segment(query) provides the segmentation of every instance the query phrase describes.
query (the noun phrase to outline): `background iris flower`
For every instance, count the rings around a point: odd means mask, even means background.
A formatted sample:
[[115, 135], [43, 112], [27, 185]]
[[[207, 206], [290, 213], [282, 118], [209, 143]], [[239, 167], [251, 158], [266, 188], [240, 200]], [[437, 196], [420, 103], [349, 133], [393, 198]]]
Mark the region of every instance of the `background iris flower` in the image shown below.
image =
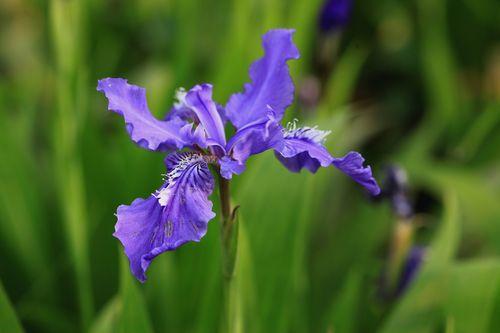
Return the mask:
[[342, 29], [349, 21], [352, 4], [353, 0], [325, 0], [320, 11], [318, 20], [319, 26], [322, 32], [326, 33], [334, 31], [338, 29]]

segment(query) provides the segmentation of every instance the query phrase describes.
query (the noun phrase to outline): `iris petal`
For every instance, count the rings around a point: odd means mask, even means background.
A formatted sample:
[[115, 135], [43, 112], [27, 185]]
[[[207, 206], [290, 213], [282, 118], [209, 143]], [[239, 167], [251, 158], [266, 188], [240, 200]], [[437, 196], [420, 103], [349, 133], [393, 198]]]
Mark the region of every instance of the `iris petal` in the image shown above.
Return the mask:
[[222, 147], [224, 147], [226, 143], [224, 128], [224, 124], [217, 108], [217, 106], [212, 99], [212, 85], [208, 84], [203, 84], [201, 85], [197, 85], [188, 92], [185, 97], [185, 105], [195, 113], [199, 121], [203, 126], [207, 134], [208, 138], [218, 143]]
[[334, 158], [332, 164], [340, 170], [351, 177], [355, 181], [363, 186], [373, 195], [377, 195], [380, 193], [380, 189], [377, 183], [372, 174], [372, 171], [370, 166], [363, 167], [364, 159], [358, 152], [351, 151], [342, 158]]
[[138, 280], [142, 282], [146, 280], [146, 271], [154, 258], [163, 252], [173, 250], [190, 241], [200, 241], [207, 231], [207, 224], [215, 215], [212, 210], [212, 204], [208, 197], [213, 191], [214, 181], [206, 163], [201, 156], [193, 153], [174, 153], [165, 158], [168, 172], [165, 184], [153, 195], [146, 199], [135, 199], [131, 205], [122, 205], [118, 207], [117, 214], [118, 219], [114, 235], [122, 242], [126, 254], [129, 259], [131, 271]]
[[292, 40], [293, 30], [278, 29], [267, 32], [263, 37], [263, 47], [265, 52], [264, 56], [253, 63], [250, 68], [249, 73], [252, 82], [244, 85], [244, 92], [235, 94], [231, 96], [226, 106], [226, 114], [228, 118], [237, 129], [239, 129], [251, 123], [264, 117], [267, 112], [268, 106], [272, 108], [276, 113], [278, 121], [282, 119], [285, 109], [292, 103], [294, 95], [294, 85], [289, 73], [287, 61], [291, 59], [299, 59], [299, 53]]
[[108, 109], [117, 113], [123, 116], [125, 121], [127, 130], [132, 140], [140, 146], [149, 150], [162, 151], [175, 149], [179, 149], [196, 144], [203, 146], [203, 139], [192, 130], [192, 125], [185, 122], [178, 118], [170, 121], [162, 121], [155, 118], [151, 113], [147, 105], [145, 88], [128, 84], [127, 80], [118, 78], [105, 78], [107, 79], [99, 80], [97, 90], [104, 93], [109, 102]]
[[315, 128], [307, 127], [301, 128], [293, 128], [285, 131], [284, 138], [284, 144], [281, 149], [275, 149], [276, 156], [284, 166], [293, 172], [299, 172], [302, 168], [306, 168], [313, 173], [317, 171], [320, 166], [325, 167], [332, 165], [351, 177], [355, 181], [362, 185], [373, 195], [379, 195], [380, 189], [372, 174], [371, 167], [363, 167], [364, 159], [358, 152], [351, 152], [341, 158], [332, 157], [323, 144], [325, 139], [329, 132], [319, 130]]
[[245, 169], [245, 164], [243, 164], [237, 161], [232, 159], [228, 156], [224, 156], [219, 160], [220, 166], [220, 175], [226, 179], [231, 179], [233, 174], [241, 174]]
[[284, 138], [284, 144], [280, 150], [276, 150], [276, 156], [291, 172], [299, 172], [302, 168], [306, 168], [314, 174], [320, 166], [327, 167], [331, 165], [333, 159], [329, 153], [323, 145], [325, 139], [329, 132], [319, 130], [315, 128], [308, 127], [285, 129]]
[[233, 137], [229, 141], [225, 149], [232, 159], [221, 160], [221, 166], [224, 170], [223, 177], [229, 179], [232, 173], [240, 174], [244, 169], [244, 165], [247, 159], [252, 155], [258, 154], [270, 149], [280, 149], [283, 143], [283, 138], [282, 127], [277, 123], [272, 110], [268, 110], [266, 117], [252, 123], [237, 131]]

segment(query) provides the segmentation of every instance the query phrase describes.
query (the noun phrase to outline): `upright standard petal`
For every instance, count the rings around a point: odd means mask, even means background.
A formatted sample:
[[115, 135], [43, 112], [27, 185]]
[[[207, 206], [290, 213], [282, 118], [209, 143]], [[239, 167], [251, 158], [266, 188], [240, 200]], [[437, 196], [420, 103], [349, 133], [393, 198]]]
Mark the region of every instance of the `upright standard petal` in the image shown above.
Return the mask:
[[109, 102], [108, 109], [117, 113], [123, 116], [125, 121], [127, 130], [132, 140], [142, 147], [151, 150], [161, 150], [180, 149], [184, 147], [199, 143], [201, 138], [192, 131], [192, 125], [185, 122], [180, 119], [168, 121], [162, 121], [155, 118], [151, 113], [147, 105], [145, 88], [128, 84], [127, 80], [118, 78], [108, 78], [99, 80], [97, 90], [104, 93]]
[[285, 109], [292, 103], [294, 95], [294, 85], [289, 73], [287, 61], [291, 59], [299, 59], [299, 53], [292, 40], [293, 30], [278, 29], [267, 32], [263, 37], [263, 46], [265, 53], [263, 57], [253, 63], [250, 68], [249, 73], [252, 82], [245, 84], [243, 93], [239, 93], [232, 95], [227, 104], [226, 109], [226, 114], [228, 118], [238, 130], [248, 124], [265, 117], [269, 105], [276, 112], [278, 121], [282, 119]]
[[185, 105], [195, 113], [199, 121], [203, 126], [207, 134], [208, 138], [218, 143], [221, 147], [225, 147], [226, 141], [223, 122], [216, 105], [212, 99], [212, 85], [208, 84], [203, 84], [201, 85], [197, 85], [188, 92], [185, 97]]
[[268, 109], [267, 116], [259, 121], [250, 124], [238, 130], [235, 134], [229, 141], [226, 147], [226, 150], [230, 156], [240, 164], [244, 164], [248, 157], [265, 151], [269, 149], [280, 149], [283, 143], [283, 135], [281, 125], [278, 123], [272, 110]]
[[146, 271], [153, 259], [160, 254], [166, 251], [173, 250], [189, 241], [199, 241], [206, 233], [208, 221], [212, 219], [215, 215], [212, 210], [212, 204], [208, 197], [213, 191], [214, 181], [206, 163], [200, 155], [192, 153], [174, 153], [165, 158], [168, 172], [166, 182], [157, 192], [146, 199], [136, 199], [130, 206], [122, 205], [117, 208], [117, 220], [114, 236], [118, 238], [123, 245], [126, 254], [129, 259], [131, 271], [138, 280], [142, 282], [146, 280]]
[[[186, 105], [186, 97], [188, 93], [182, 87], [176, 90], [176, 101], [174, 105], [166, 116], [164, 120], [171, 120], [177, 118], [188, 121], [200, 122], [195, 112], [191, 108]], [[225, 110], [223, 106], [215, 102], [217, 113], [220, 118], [223, 125], [227, 122], [227, 118], [225, 112]]]

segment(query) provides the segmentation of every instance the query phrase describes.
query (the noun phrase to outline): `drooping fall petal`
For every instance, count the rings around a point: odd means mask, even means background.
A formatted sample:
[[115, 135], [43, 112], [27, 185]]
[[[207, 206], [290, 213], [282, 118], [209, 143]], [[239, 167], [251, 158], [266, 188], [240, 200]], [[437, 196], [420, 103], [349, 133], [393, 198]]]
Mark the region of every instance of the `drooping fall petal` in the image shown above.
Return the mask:
[[293, 172], [299, 172], [303, 167], [314, 173], [320, 166], [325, 167], [332, 165], [349, 176], [355, 181], [362, 185], [373, 195], [379, 195], [380, 189], [372, 174], [370, 166], [363, 166], [364, 159], [358, 152], [351, 152], [341, 158], [332, 157], [328, 151], [324, 146], [324, 142], [329, 132], [309, 127], [302, 127], [289, 130], [285, 130], [282, 149], [276, 149], [276, 155], [283, 165]]
[[97, 90], [104, 93], [108, 100], [108, 109], [123, 116], [126, 124], [126, 128], [132, 140], [140, 146], [150, 150], [161, 151], [179, 149], [196, 144], [203, 145], [203, 138], [199, 136], [199, 132], [193, 131], [192, 125], [185, 122], [178, 118], [167, 121], [159, 120], [152, 115], [147, 105], [145, 88], [133, 85], [127, 83], [127, 80], [119, 78], [107, 78], [98, 81]]
[[207, 231], [207, 224], [215, 215], [212, 210], [212, 202], [207, 198], [213, 191], [214, 181], [206, 163], [200, 155], [193, 153], [174, 153], [165, 158], [168, 172], [166, 182], [157, 192], [146, 199], [135, 199], [131, 205], [122, 205], [117, 208], [117, 222], [114, 235], [120, 240], [129, 259], [131, 271], [138, 280], [142, 282], [146, 280], [146, 271], [154, 258], [163, 252], [173, 250], [190, 241], [200, 241]]

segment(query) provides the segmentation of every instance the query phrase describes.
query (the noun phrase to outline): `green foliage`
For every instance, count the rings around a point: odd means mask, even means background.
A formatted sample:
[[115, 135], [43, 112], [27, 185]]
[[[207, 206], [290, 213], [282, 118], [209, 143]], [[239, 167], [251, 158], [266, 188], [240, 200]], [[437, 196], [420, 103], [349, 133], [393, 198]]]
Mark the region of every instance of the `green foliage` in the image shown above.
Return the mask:
[[[0, 332], [218, 332], [225, 328], [224, 301], [219, 220], [214, 218], [203, 241], [157, 257], [148, 272], [148, 281], [143, 285], [133, 279], [121, 248], [112, 236], [116, 206], [150, 194], [161, 182], [163, 156], [142, 150], [131, 144], [119, 117], [106, 111], [105, 98], [95, 91], [97, 79], [110, 76], [124, 77], [147, 88], [149, 105], [158, 118], [171, 106], [175, 89], [201, 82], [213, 82], [216, 101], [223, 103], [246, 82], [249, 63], [261, 54], [259, 36], [273, 26], [296, 28], [294, 39], [303, 56], [290, 66], [300, 97], [309, 78], [319, 78], [321, 93], [314, 107], [301, 99], [290, 108], [287, 119], [333, 131], [326, 144], [335, 157], [354, 149], [362, 152], [379, 180], [384, 179], [384, 165], [396, 163], [408, 171], [411, 196], [416, 208], [414, 237], [409, 245], [426, 246], [425, 262], [408, 289], [397, 295], [384, 296], [381, 284], [398, 220], [387, 201], [371, 201], [357, 185], [333, 169], [319, 171], [316, 175], [290, 173], [268, 152], [251, 159], [244, 174], [231, 181], [234, 204], [240, 204], [238, 254], [228, 296], [232, 311], [229, 320], [233, 332], [498, 332], [500, 328], [500, 149], [498, 18], [499, 6], [496, 1], [356, 1], [349, 26], [329, 38], [318, 34], [316, 19], [321, 0], [118, 1], [74, 0], [28, 1], [0, 1], [0, 280]], [[321, 45], [331, 45], [326, 67], [319, 66]], [[215, 212], [219, 212], [216, 192], [214, 196]]]
[[23, 332], [23, 330], [18, 319], [14, 310], [11, 305], [9, 300], [6, 295], [2, 285], [0, 283], [0, 332], [4, 332], [19, 333]]

